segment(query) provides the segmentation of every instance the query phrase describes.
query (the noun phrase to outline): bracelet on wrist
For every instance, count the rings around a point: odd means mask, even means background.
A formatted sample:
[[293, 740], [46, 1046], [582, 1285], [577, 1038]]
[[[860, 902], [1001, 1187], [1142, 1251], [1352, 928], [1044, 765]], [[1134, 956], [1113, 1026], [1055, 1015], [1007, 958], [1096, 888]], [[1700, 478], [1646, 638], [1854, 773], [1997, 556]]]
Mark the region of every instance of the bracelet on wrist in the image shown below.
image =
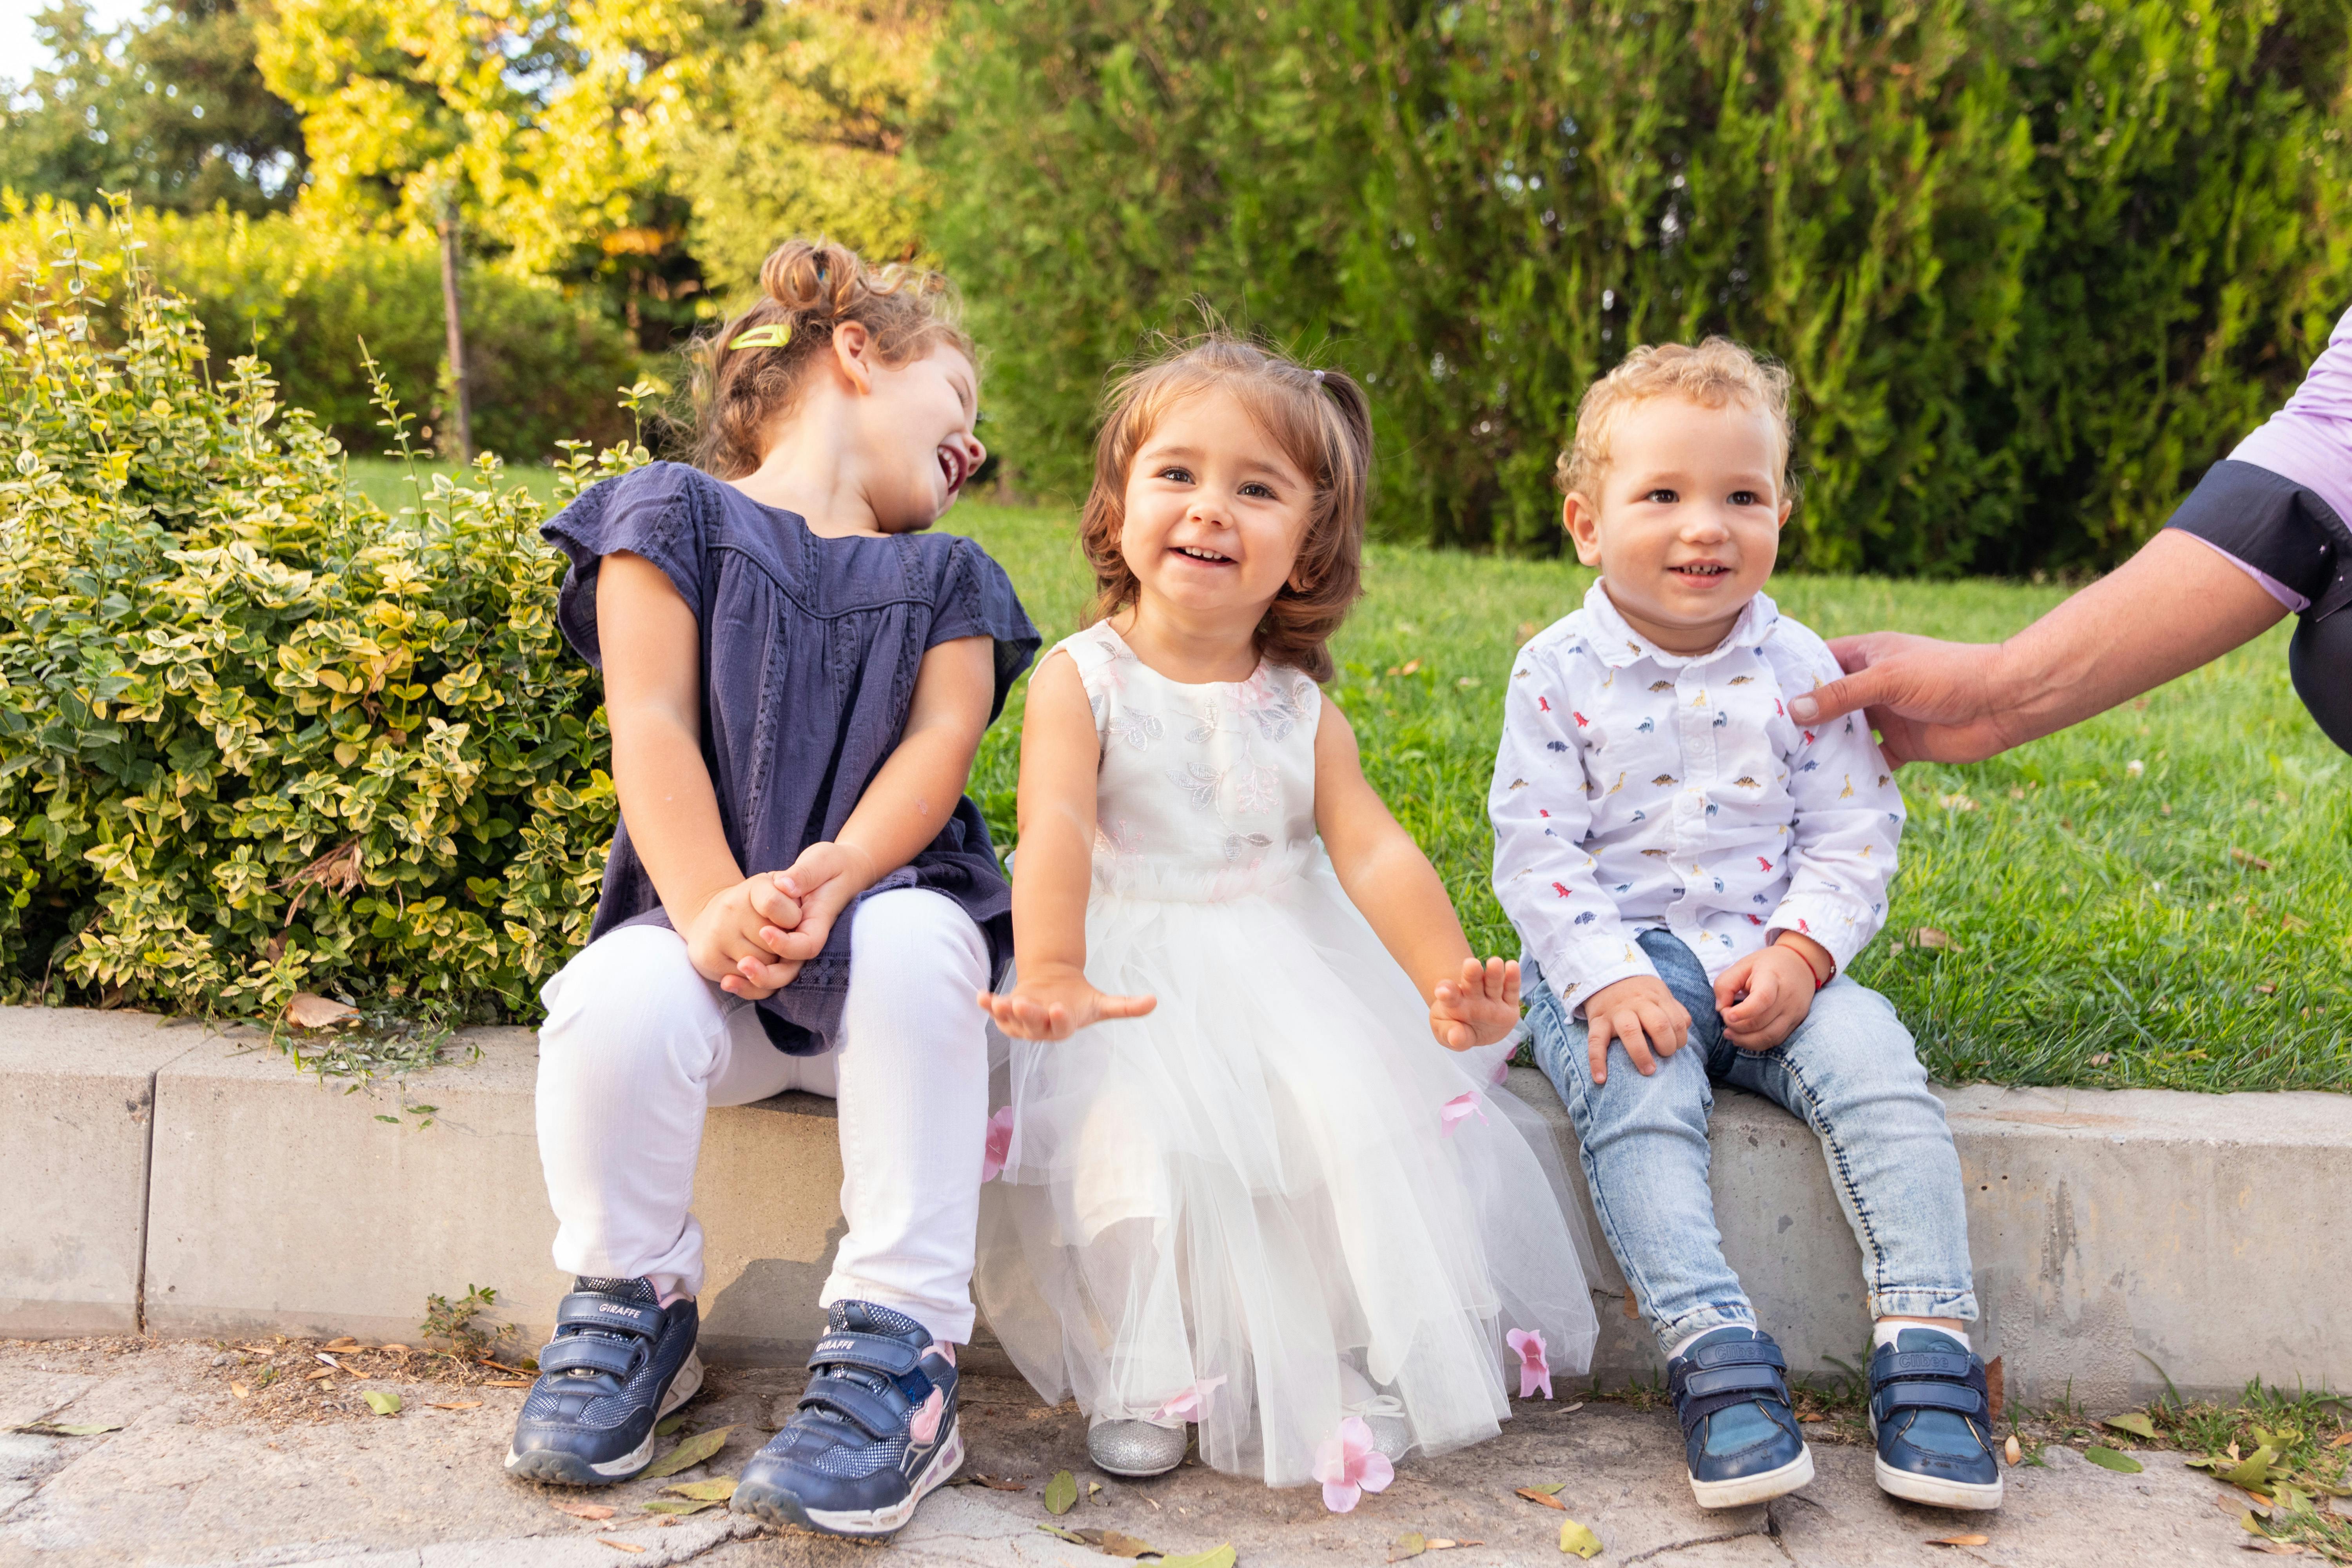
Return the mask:
[[[1809, 973], [1814, 980], [1814, 992], [1817, 995], [1836, 975], [1835, 959], [1832, 959], [1830, 972], [1827, 975], [1822, 975], [1812, 965], [1809, 957], [1800, 950], [1791, 947], [1788, 950], [1803, 963]], [[1781, 945], [1780, 937], [1788, 933], [1784, 931], [1774, 936], [1769, 945], [1777, 947]]]

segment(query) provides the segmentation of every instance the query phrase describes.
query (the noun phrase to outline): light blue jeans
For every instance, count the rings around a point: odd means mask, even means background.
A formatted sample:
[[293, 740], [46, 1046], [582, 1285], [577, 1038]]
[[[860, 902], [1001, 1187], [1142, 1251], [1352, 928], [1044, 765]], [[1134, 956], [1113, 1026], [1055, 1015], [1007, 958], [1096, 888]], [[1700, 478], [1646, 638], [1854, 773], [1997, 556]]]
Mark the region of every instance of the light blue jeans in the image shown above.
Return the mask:
[[1670, 931], [1648, 931], [1638, 941], [1693, 1024], [1686, 1044], [1645, 1078], [1618, 1041], [1610, 1043], [1606, 1082], [1591, 1082], [1585, 1024], [1572, 1018], [1533, 960], [1523, 961], [1534, 1058], [1563, 1099], [1581, 1143], [1580, 1156], [1601, 1226], [1664, 1352], [1690, 1335], [1726, 1324], [1758, 1325], [1749, 1300], [1724, 1257], [1712, 1207], [1706, 1123], [1718, 1081], [1769, 1098], [1805, 1122], [1821, 1140], [1836, 1194], [1861, 1247], [1872, 1314], [1976, 1320], [1960, 1167], [1940, 1101], [1930, 1092], [1911, 1037], [1886, 999], [1842, 974], [1816, 995], [1808, 1016], [1779, 1047], [1755, 1054], [1726, 1038], [1709, 980], [1696, 955]]

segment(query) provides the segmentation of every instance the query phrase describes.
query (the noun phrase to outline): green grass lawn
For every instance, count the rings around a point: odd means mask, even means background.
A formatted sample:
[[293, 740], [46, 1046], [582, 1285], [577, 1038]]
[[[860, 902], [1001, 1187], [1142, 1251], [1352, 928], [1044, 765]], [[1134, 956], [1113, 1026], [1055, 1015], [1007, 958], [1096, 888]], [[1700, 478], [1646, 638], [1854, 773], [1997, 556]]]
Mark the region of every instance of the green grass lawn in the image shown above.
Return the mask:
[[[2347, 910], [2352, 907], [2352, 769], [2305, 717], [2288, 685], [2284, 629], [2120, 710], [1975, 767], [1910, 766], [1898, 775], [1911, 813], [1888, 930], [1854, 964], [1854, 976], [1891, 996], [1939, 1080], [2203, 1089], [2352, 1089]], [[1360, 732], [1370, 778], [1438, 865], [1478, 951], [1516, 954], [1517, 942], [1486, 884], [1491, 841], [1483, 808], [1506, 681], [1517, 642], [1579, 605], [1591, 574], [1572, 565], [1374, 546], [1366, 596], [1337, 643], [1341, 673], [1329, 690]], [[1826, 637], [1886, 626], [1986, 641], [2013, 631], [2063, 596], [2061, 588], [1791, 576], [1771, 585], [1780, 605]], [[979, 540], [1007, 569], [1048, 644], [1075, 630], [1091, 586], [1067, 513], [964, 504], [947, 525]], [[971, 788], [1003, 842], [1012, 841], [1021, 699], [1018, 692], [980, 752]], [[407, 482], [398, 464], [353, 459], [353, 481], [393, 506]], [[1924, 947], [1907, 935], [1923, 927], [1947, 933], [1948, 948]], [[515, 478], [546, 495], [546, 470], [517, 470]]]

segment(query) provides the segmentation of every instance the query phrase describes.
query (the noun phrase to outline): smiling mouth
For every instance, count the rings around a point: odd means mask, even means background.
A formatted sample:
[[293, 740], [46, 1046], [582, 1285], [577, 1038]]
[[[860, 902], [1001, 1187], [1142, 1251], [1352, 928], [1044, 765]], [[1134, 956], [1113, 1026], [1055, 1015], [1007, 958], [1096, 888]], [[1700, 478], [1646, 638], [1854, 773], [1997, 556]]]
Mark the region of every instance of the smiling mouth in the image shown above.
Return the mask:
[[937, 449], [936, 457], [945, 480], [948, 494], [952, 497], [969, 476], [970, 471], [963, 455], [950, 447], [943, 446]]
[[1717, 563], [1699, 563], [1671, 567], [1670, 571], [1675, 574], [1688, 579], [1705, 582], [1730, 575], [1732, 568]]
[[1232, 558], [1204, 548], [1189, 546], [1171, 547], [1171, 552], [1190, 559], [1213, 564], [1233, 564]]

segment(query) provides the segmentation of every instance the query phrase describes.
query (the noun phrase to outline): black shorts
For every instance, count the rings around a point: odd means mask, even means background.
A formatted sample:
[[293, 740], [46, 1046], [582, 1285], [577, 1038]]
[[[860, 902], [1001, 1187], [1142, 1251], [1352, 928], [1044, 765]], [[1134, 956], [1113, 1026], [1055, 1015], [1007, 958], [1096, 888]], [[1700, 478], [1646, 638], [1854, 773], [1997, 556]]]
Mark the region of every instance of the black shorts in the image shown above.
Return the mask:
[[2352, 601], [2352, 531], [2326, 502], [2307, 488], [2259, 465], [2226, 460], [2215, 465], [2168, 522], [2216, 546], [2310, 601], [2290, 646], [2290, 669], [2298, 694], [2322, 730], [2340, 747], [2352, 752], [2352, 616], [2336, 614]]

